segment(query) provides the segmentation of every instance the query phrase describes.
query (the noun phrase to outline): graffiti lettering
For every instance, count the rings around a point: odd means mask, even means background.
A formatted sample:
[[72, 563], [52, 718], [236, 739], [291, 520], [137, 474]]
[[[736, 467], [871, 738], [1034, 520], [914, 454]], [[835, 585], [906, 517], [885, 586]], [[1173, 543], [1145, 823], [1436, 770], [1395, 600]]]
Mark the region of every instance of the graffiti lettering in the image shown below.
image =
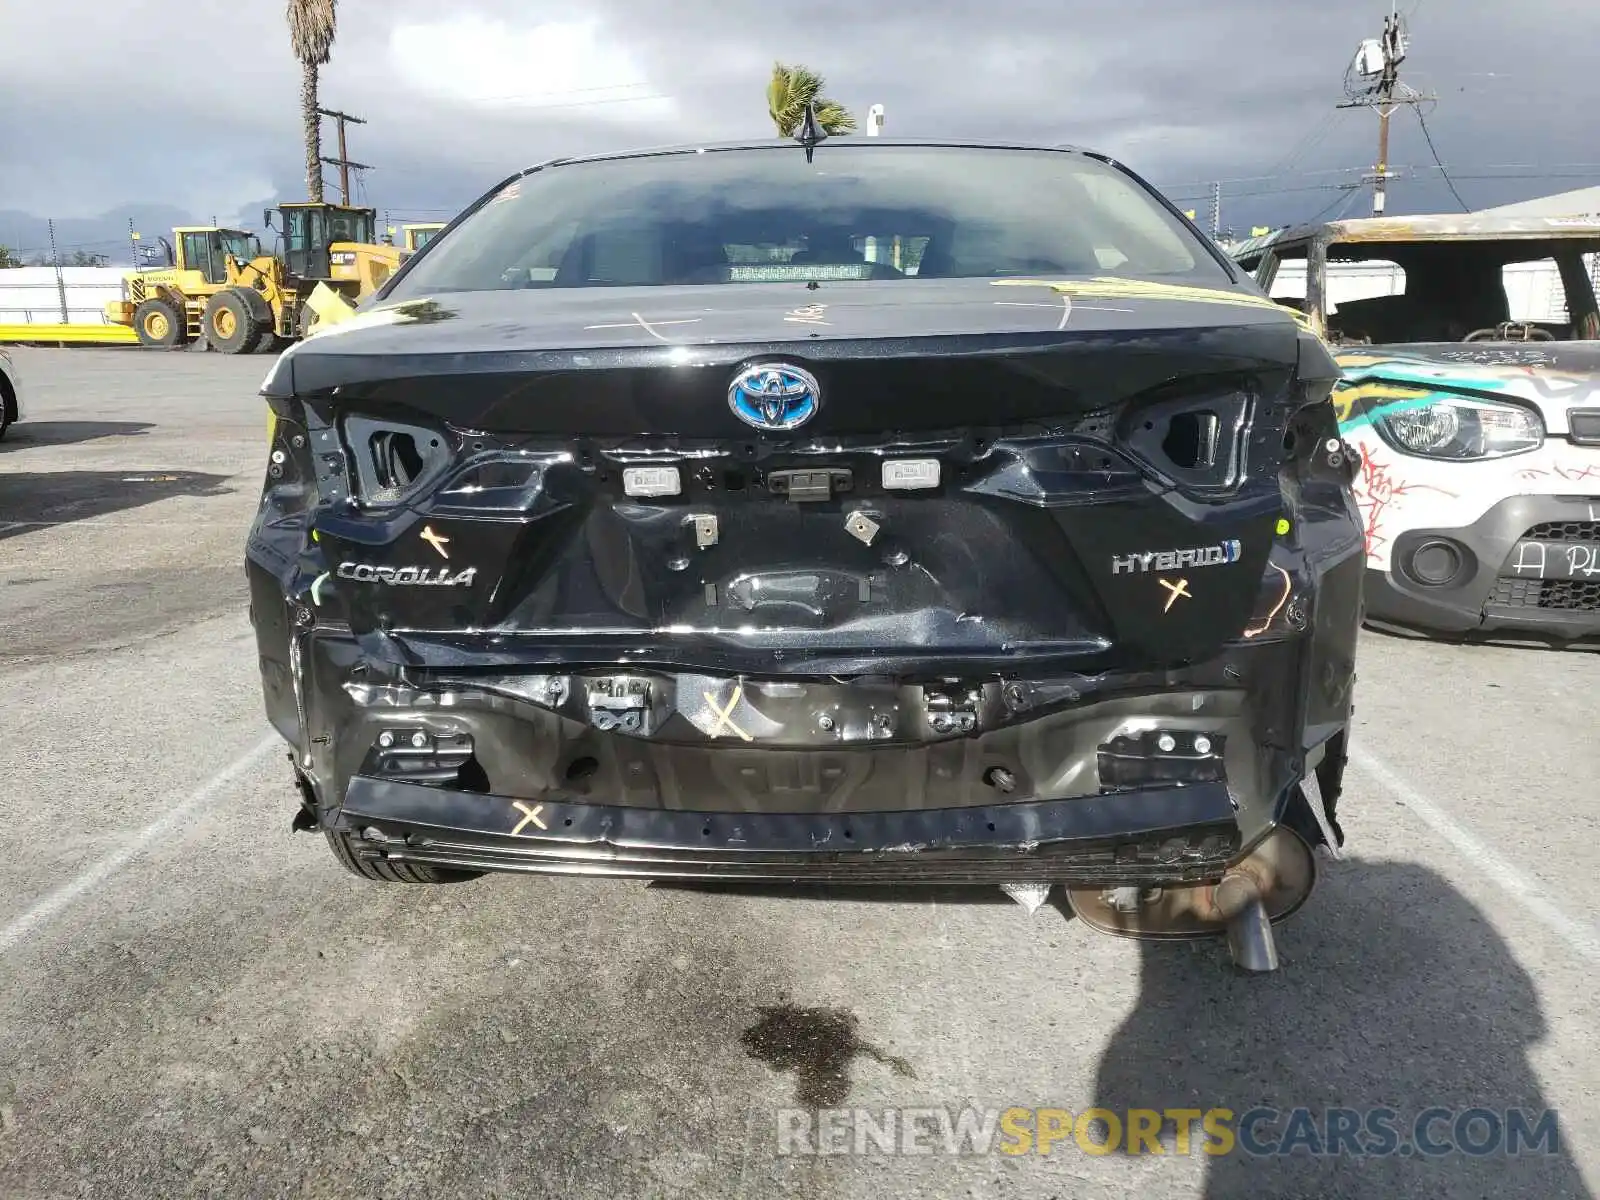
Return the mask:
[[[1546, 547], [1540, 542], [1523, 542], [1518, 545], [1518, 555], [1513, 567], [1515, 574], [1520, 575], [1526, 570], [1540, 577], [1546, 569]], [[1536, 557], [1530, 553], [1537, 551]]]
[[1536, 350], [1470, 348], [1445, 349], [1438, 352], [1437, 357], [1444, 361], [1468, 363], [1479, 365], [1516, 367], [1527, 364], [1542, 365], [1549, 364], [1552, 360], [1546, 351]]
[[1600, 573], [1600, 548], [1595, 545], [1576, 545], [1566, 549], [1567, 568], [1570, 576], [1575, 578], [1581, 573], [1586, 579]]

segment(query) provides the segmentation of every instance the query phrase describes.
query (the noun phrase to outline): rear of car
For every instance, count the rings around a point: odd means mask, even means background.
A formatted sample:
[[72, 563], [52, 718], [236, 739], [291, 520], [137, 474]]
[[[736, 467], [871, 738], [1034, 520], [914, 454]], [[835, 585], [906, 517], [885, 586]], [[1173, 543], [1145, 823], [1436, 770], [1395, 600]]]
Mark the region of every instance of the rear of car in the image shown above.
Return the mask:
[[22, 419], [22, 390], [20, 372], [11, 353], [0, 346], [0, 438], [4, 437], [13, 425]]
[[274, 414], [271, 462], [247, 557], [266, 708], [294, 752], [303, 828], [325, 831], [345, 865], [371, 878], [444, 880], [492, 870], [827, 882], [1067, 883], [1079, 911], [1106, 929], [1165, 934], [1217, 927], [1251, 895], [1263, 920], [1293, 910], [1310, 888], [1310, 846], [1328, 836], [1300, 786], [1315, 767], [1331, 804], [1342, 767], [1363, 567], [1360, 528], [1329, 395], [1338, 373], [1322, 344], [1233, 270], [1170, 206], [1124, 169], [1084, 152], [875, 141], [705, 147], [549, 164], [502, 184], [404, 266], [370, 308], [286, 352], [263, 386]]

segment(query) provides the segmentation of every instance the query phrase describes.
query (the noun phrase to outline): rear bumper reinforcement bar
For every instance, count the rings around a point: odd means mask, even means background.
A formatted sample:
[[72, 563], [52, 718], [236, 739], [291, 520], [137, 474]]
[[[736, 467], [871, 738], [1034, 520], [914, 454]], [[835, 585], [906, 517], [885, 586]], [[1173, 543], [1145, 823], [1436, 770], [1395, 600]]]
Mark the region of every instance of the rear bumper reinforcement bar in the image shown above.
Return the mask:
[[1032, 879], [1085, 885], [1176, 884], [1214, 879], [1246, 850], [1226, 785], [1204, 784], [991, 806], [891, 812], [800, 814], [702, 812], [517, 799], [356, 775], [351, 781], [337, 822], [361, 855], [471, 869], [674, 879], [863, 883], [991, 883]]

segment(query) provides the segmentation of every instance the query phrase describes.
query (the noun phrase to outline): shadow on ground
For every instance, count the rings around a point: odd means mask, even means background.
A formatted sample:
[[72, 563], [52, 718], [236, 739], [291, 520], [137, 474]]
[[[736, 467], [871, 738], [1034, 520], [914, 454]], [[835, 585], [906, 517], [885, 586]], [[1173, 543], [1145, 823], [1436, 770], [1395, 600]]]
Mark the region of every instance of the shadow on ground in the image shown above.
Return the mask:
[[224, 486], [227, 476], [181, 471], [111, 470], [0, 474], [0, 539], [25, 533], [40, 526], [64, 524], [103, 517], [177, 496], [216, 496], [232, 491]]
[[[1281, 926], [1282, 970], [1274, 976], [1240, 977], [1213, 944], [1142, 944], [1140, 1001], [1108, 1044], [1098, 1073], [1097, 1106], [1125, 1117], [1130, 1109], [1232, 1109], [1238, 1145], [1231, 1153], [1206, 1156], [1196, 1120], [1192, 1153], [1207, 1159], [1206, 1197], [1267, 1196], [1488, 1196], [1591, 1197], [1559, 1131], [1554, 1147], [1508, 1154], [1510, 1110], [1520, 1110], [1534, 1129], [1548, 1106], [1527, 1052], [1547, 1031], [1533, 982], [1483, 915], [1442, 877], [1418, 865], [1349, 860], [1329, 865], [1304, 914]], [[1423, 1128], [1431, 1147], [1472, 1145], [1482, 1152], [1421, 1153], [1413, 1132], [1435, 1108], [1439, 1114]], [[1359, 1127], [1341, 1140], [1330, 1127], [1345, 1121], [1334, 1110], [1355, 1114]], [[1176, 1147], [1173, 1121], [1160, 1134], [1168, 1154]], [[1475, 1108], [1480, 1114], [1462, 1126], [1457, 1118]]]
[[142, 435], [155, 426], [150, 422], [104, 421], [36, 421], [24, 420], [11, 427], [6, 436], [5, 445], [69, 445], [109, 437]]

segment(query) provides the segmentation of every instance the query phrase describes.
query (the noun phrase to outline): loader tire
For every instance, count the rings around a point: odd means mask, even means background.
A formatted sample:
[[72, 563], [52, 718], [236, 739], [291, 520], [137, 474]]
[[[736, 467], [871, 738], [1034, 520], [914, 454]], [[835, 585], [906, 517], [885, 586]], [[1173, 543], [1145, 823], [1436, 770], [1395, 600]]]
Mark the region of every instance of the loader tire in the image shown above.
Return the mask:
[[141, 345], [151, 348], [171, 348], [184, 344], [187, 340], [187, 317], [181, 308], [168, 300], [160, 298], [150, 298], [139, 304], [133, 313], [133, 327]]
[[378, 882], [424, 884], [443, 884], [465, 882], [479, 878], [484, 872], [435, 867], [425, 864], [398, 862], [364, 858], [355, 852], [347, 834], [327, 829], [325, 835], [336, 858], [347, 870], [364, 879]]
[[209, 343], [224, 354], [248, 354], [254, 351], [270, 328], [270, 312], [264, 299], [252, 290], [241, 288], [229, 288], [217, 293], [207, 302], [202, 319], [204, 335]]

